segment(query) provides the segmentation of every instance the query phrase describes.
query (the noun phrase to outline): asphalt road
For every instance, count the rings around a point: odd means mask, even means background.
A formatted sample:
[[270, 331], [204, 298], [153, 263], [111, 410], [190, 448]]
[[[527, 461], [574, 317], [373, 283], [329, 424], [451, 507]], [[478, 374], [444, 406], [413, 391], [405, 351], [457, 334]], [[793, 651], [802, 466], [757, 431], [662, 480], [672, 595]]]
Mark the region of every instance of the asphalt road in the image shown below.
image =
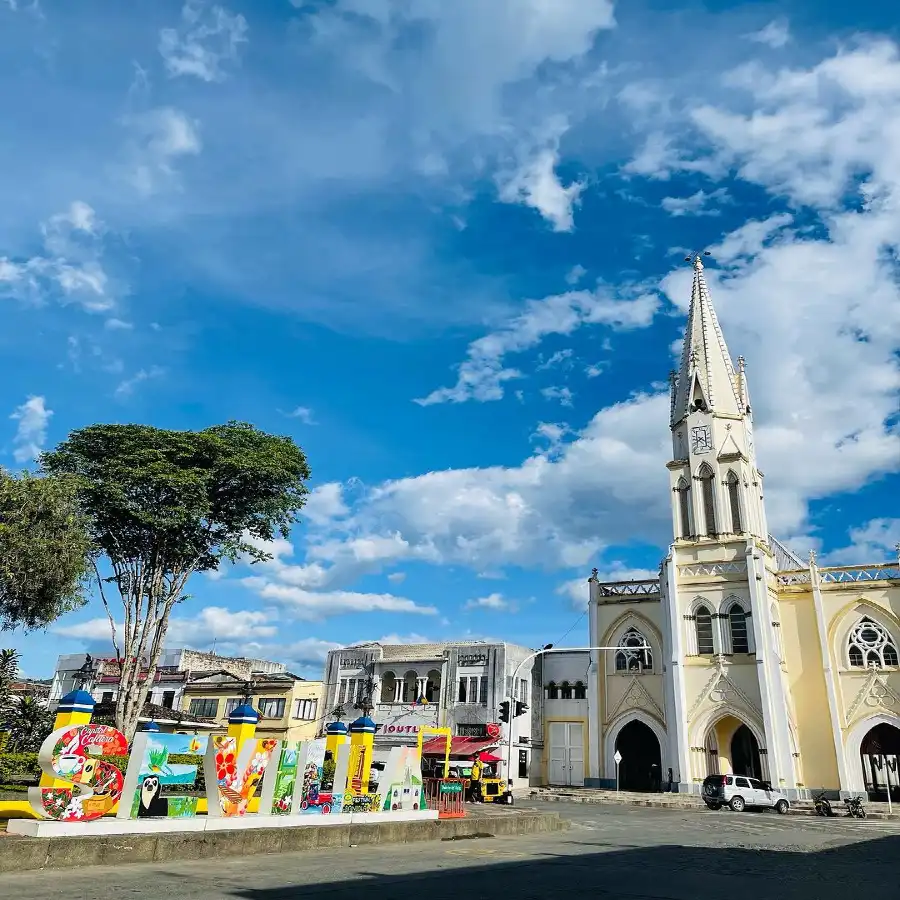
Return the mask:
[[133, 865], [118, 868], [94, 867], [70, 871], [30, 872], [4, 877], [0, 896], [24, 900], [57, 900], [60, 892], [90, 900], [133, 898], [152, 900], [314, 900], [359, 900], [362, 890], [376, 900], [534, 900], [554, 897], [629, 900], [719, 900], [820, 900], [851, 895], [873, 900], [899, 900], [900, 890], [900, 825], [882, 822], [779, 817], [774, 814], [689, 811], [558, 803], [536, 804], [572, 820], [572, 829], [559, 834], [341, 849], [314, 854], [284, 854], [220, 860]]

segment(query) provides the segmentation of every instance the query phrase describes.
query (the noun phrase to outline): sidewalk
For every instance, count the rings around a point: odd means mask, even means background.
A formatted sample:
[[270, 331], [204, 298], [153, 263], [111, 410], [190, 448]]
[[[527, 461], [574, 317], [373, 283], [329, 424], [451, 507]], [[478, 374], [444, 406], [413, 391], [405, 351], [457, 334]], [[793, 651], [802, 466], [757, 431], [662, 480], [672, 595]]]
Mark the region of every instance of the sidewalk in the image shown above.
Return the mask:
[[[665, 793], [647, 793], [609, 790], [589, 788], [531, 788], [528, 795], [533, 798], [553, 802], [609, 804], [664, 808], [669, 809], [706, 809], [705, 804], [699, 794]], [[900, 804], [894, 804], [893, 814], [889, 814], [888, 803], [864, 802], [868, 819], [879, 820], [900, 821]], [[811, 816], [816, 815], [812, 801], [793, 801], [789, 814]], [[832, 805], [838, 816], [845, 816], [844, 804], [833, 801]]]

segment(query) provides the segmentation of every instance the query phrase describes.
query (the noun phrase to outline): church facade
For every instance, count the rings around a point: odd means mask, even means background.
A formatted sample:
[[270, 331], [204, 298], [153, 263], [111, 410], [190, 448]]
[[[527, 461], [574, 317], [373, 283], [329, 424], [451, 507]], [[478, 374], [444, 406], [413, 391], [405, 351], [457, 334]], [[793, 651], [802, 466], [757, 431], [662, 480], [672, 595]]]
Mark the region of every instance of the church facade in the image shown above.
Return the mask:
[[668, 464], [674, 537], [656, 580], [609, 583], [590, 578], [590, 645], [609, 649], [591, 651], [587, 785], [637, 790], [667, 789], [697, 793], [706, 775], [731, 772], [761, 778], [796, 799], [823, 788], [885, 800], [889, 782], [893, 799], [900, 799], [900, 567], [897, 560], [862, 566], [819, 567], [813, 554], [803, 562], [768, 533], [762, 474], [757, 466], [750, 397], [743, 358], [732, 362], [705, 282], [702, 260], [698, 255], [680, 369], [671, 379], [672, 459]]

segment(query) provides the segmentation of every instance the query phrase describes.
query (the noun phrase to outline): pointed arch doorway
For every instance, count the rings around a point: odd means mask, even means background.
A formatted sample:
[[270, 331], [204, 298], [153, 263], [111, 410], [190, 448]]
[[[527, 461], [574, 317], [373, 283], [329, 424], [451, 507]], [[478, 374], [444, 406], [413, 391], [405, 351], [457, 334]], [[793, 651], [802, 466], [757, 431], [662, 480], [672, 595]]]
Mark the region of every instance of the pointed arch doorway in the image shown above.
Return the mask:
[[873, 726], [863, 738], [860, 747], [860, 758], [866, 792], [871, 801], [886, 801], [888, 797], [888, 783], [890, 783], [890, 796], [893, 801], [900, 801], [900, 733], [900, 728], [889, 722], [882, 722]]
[[741, 724], [737, 729], [731, 739], [731, 757], [733, 773], [737, 775], [745, 775], [753, 778], [762, 779], [762, 771], [759, 745], [754, 735], [745, 724]]
[[744, 775], [765, 781], [768, 777], [757, 735], [750, 727], [737, 716], [726, 714], [711, 725], [708, 730], [705, 742], [708, 762], [706, 774], [727, 774]]
[[622, 755], [618, 770], [618, 781], [620, 790], [642, 792], [659, 791], [661, 787], [661, 750], [659, 740], [651, 728], [642, 721], [635, 719], [626, 724], [619, 732], [615, 741], [615, 750]]

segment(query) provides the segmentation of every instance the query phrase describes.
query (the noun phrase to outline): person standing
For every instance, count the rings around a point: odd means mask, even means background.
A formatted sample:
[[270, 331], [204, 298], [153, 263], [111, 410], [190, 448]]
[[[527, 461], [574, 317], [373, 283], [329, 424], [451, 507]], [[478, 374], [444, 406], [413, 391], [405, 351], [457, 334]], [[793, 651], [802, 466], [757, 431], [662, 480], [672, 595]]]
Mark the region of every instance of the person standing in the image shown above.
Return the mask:
[[481, 802], [482, 798], [483, 763], [481, 761], [480, 754], [476, 753], [472, 767], [470, 777], [470, 794], [469, 796], [470, 802]]

